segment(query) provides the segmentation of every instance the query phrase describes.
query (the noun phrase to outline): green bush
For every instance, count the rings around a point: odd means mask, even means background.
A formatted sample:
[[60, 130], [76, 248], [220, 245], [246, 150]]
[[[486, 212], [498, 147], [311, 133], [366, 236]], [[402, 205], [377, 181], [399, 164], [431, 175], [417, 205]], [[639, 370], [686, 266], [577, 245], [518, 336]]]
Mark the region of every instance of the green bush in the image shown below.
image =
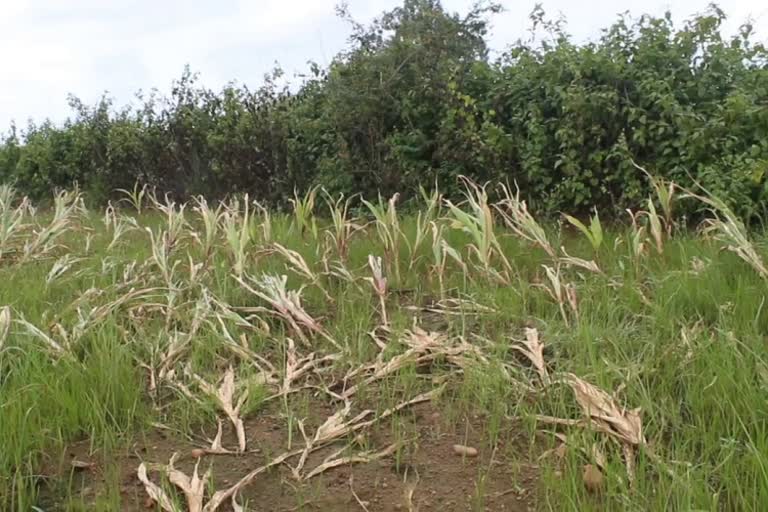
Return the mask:
[[768, 189], [768, 51], [756, 41], [749, 24], [729, 39], [720, 34], [725, 14], [715, 6], [678, 27], [670, 17], [621, 17], [595, 41], [576, 45], [566, 33], [564, 22], [548, 20], [539, 7], [530, 16], [536, 38], [511, 43], [499, 60], [490, 61], [484, 38], [497, 5], [483, 2], [464, 16], [446, 12], [437, 0], [405, 0], [402, 6], [380, 16], [367, 27], [354, 22], [343, 8], [338, 12], [354, 27], [349, 47], [324, 70], [314, 64], [298, 88], [279, 86], [280, 71], [269, 76], [257, 91], [232, 83], [219, 92], [201, 87], [188, 69], [167, 96], [148, 95], [139, 109], [115, 109], [107, 97], [92, 108], [71, 97], [74, 115], [59, 127], [47, 122], [20, 131], [13, 127], [0, 143], [0, 180], [11, 181], [33, 197], [48, 196], [53, 188], [78, 184], [100, 203], [109, 198], [115, 188], [130, 188], [137, 180], [181, 198], [200, 193], [214, 198], [241, 191], [273, 205], [284, 204], [294, 191], [321, 184], [331, 192], [415, 196], [419, 186], [437, 184], [450, 195], [458, 192], [457, 176], [466, 175], [480, 181], [516, 182], [540, 212], [585, 212], [593, 206], [614, 211], [637, 205], [648, 193], [648, 180], [633, 163], [688, 187], [699, 183], [725, 199], [747, 217], [761, 213]]
[[[764, 181], [755, 171], [765, 166], [768, 155], [768, 108], [768, 73], [765, 48], [751, 43], [751, 27], [745, 25], [737, 36], [725, 41], [719, 33], [725, 15], [714, 6], [709, 14], [696, 17], [676, 32], [669, 16], [662, 18], [643, 17], [633, 23], [624, 16], [595, 43], [574, 46], [557, 24], [548, 26], [553, 42], [534, 47], [519, 44], [508, 52], [489, 103], [498, 114], [496, 124], [510, 141], [507, 167], [530, 195], [542, 198], [548, 209], [579, 209], [595, 205], [633, 206], [647, 192], [644, 178], [632, 164], [633, 160], [657, 173], [688, 186], [695, 180], [730, 199], [748, 215], [763, 198]], [[541, 21], [540, 12], [533, 19]]]

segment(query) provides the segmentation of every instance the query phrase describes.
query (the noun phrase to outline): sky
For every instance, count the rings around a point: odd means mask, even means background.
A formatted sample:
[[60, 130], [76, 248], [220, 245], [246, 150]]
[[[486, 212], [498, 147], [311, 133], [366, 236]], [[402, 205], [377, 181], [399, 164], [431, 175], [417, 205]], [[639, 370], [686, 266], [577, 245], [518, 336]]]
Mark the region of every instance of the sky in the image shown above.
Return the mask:
[[[13, 119], [22, 128], [29, 119], [39, 122], [47, 118], [59, 123], [70, 114], [66, 96], [71, 93], [91, 105], [106, 91], [119, 106], [133, 101], [135, 91], [156, 88], [166, 92], [187, 64], [200, 75], [201, 83], [214, 89], [234, 80], [256, 88], [277, 61], [289, 75], [307, 70], [307, 60], [326, 65], [346, 44], [350, 28], [335, 16], [336, 0], [31, 0], [0, 0], [0, 132], [5, 131]], [[677, 22], [705, 9], [711, 0], [596, 0], [592, 1], [542, 0], [543, 7], [548, 14], [561, 14], [567, 19], [567, 30], [578, 42], [599, 37], [600, 29], [609, 26], [620, 12], [661, 14], [670, 9]], [[528, 17], [536, 0], [500, 0], [506, 11], [494, 17], [489, 42], [491, 49], [501, 52], [505, 44], [527, 35]], [[763, 0], [731, 0], [720, 2], [729, 18], [724, 31], [733, 34], [741, 23], [752, 17], [759, 38], [765, 41], [768, 35], [768, 8]], [[364, 23], [383, 11], [399, 5], [401, 0], [346, 0], [354, 19]], [[475, 0], [443, 0], [443, 6], [452, 11], [466, 12]]]

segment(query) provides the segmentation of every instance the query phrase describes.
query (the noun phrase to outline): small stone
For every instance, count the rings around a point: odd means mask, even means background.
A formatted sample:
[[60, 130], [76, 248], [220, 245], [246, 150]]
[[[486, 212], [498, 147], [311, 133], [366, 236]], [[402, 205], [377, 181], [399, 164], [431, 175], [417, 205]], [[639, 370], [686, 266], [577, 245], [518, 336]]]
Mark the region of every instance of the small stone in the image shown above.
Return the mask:
[[457, 445], [453, 445], [453, 451], [458, 455], [469, 457], [475, 457], [478, 455], [478, 451], [476, 448], [468, 446], [455, 444]]

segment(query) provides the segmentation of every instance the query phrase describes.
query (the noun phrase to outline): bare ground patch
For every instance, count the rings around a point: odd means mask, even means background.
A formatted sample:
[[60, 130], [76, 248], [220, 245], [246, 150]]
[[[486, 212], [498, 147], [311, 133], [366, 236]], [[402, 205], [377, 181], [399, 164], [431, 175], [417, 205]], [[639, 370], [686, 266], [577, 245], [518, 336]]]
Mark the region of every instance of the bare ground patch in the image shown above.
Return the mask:
[[[489, 446], [485, 420], [482, 416], [467, 415], [449, 422], [433, 403], [421, 403], [390, 419], [398, 426], [385, 422], [357, 435], [351, 442], [357, 449], [374, 451], [398, 441], [402, 445], [395, 453], [368, 463], [344, 464], [326, 471], [306, 481], [297, 481], [291, 471], [299, 456], [294, 456], [260, 475], [242, 490], [239, 500], [248, 510], [293, 511], [297, 510], [340, 511], [471, 511], [475, 510], [526, 511], [535, 509], [538, 478], [537, 465], [529, 461], [529, 450], [520, 432], [513, 426], [503, 429], [494, 447]], [[147, 495], [135, 472], [140, 463], [166, 463], [174, 453], [180, 454], [175, 467], [190, 476], [198, 459], [194, 455], [201, 445], [164, 430], [154, 429], [133, 444], [130, 449], [112, 455], [106, 467], [100, 454], [92, 453], [87, 440], [71, 445], [60, 467], [54, 470], [54, 481], [70, 476], [71, 488], [68, 494], [92, 503], [117, 478], [122, 509], [128, 511], [153, 510], [157, 504]], [[201, 473], [211, 465], [212, 473], [210, 489], [228, 488], [250, 471], [282, 453], [301, 447], [302, 439], [295, 434], [289, 437], [287, 420], [274, 408], [246, 421], [249, 452], [235, 455], [205, 455], [200, 462]], [[345, 443], [341, 442], [313, 452], [305, 463], [308, 468], [315, 467]], [[308, 424], [317, 423], [332, 410], [325, 404], [313, 403]], [[235, 433], [224, 428], [223, 446], [237, 444]], [[49, 497], [45, 501], [51, 510], [61, 510], [56, 497], [48, 490]], [[456, 453], [455, 445], [470, 447], [470, 455]], [[228, 501], [218, 510], [232, 510]], [[162, 478], [151, 474], [153, 481], [162, 484]]]

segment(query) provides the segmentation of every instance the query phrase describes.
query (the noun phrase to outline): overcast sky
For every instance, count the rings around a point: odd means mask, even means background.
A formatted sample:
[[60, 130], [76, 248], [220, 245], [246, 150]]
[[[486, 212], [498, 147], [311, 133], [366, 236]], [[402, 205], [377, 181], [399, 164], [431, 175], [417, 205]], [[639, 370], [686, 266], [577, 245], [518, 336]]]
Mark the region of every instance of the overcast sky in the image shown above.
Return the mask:
[[[156, 87], [165, 92], [187, 64], [200, 73], [206, 86], [218, 87], [234, 79], [256, 87], [277, 60], [289, 74], [305, 70], [308, 59], [326, 65], [346, 43], [348, 27], [334, 17], [334, 0], [0, 0], [0, 132], [5, 131], [12, 119], [23, 127], [29, 118], [39, 121], [47, 117], [59, 122], [69, 114], [66, 97], [71, 92], [90, 104], [106, 90], [120, 105], [132, 100], [134, 91]], [[678, 21], [705, 9], [710, 0], [544, 0], [543, 5], [548, 14], [562, 13], [568, 21], [568, 30], [578, 41], [595, 37], [615, 19], [617, 13], [628, 10], [634, 15], [645, 13], [660, 14], [669, 8]], [[501, 0], [507, 11], [495, 18], [490, 46], [500, 51], [505, 44], [525, 35], [534, 0]], [[768, 30], [768, 5], [762, 0], [731, 0], [720, 2], [730, 19], [726, 31], [733, 32], [746, 18], [753, 17], [760, 38], [765, 40]], [[398, 0], [348, 0], [351, 12], [358, 21], [366, 21], [382, 11], [402, 3]], [[443, 0], [444, 7], [464, 13], [475, 0]]]

